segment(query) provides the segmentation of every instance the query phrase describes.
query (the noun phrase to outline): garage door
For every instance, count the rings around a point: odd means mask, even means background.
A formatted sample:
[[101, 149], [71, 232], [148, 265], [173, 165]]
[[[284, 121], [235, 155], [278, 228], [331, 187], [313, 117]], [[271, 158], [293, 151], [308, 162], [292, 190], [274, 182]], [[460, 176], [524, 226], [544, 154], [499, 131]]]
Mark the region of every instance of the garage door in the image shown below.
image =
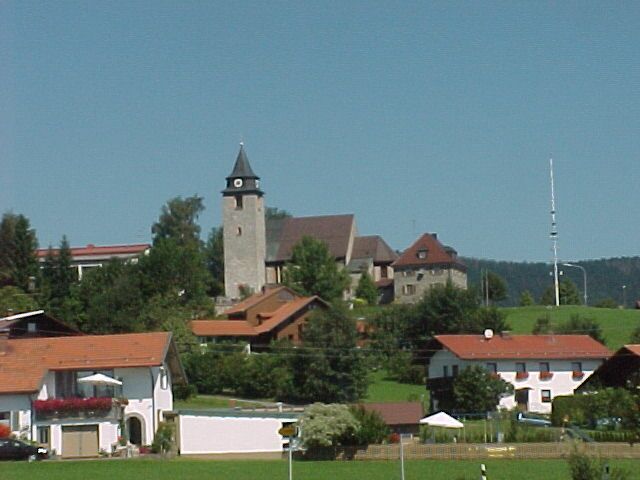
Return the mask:
[[62, 457], [66, 458], [73, 457], [91, 457], [98, 456], [98, 425], [82, 425], [78, 426], [62, 426]]

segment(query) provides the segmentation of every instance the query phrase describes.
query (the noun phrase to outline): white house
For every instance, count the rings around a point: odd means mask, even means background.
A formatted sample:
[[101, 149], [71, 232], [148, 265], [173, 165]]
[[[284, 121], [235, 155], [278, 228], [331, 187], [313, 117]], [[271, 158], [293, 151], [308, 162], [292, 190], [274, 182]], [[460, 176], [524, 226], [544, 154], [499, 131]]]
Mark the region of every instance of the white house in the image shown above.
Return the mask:
[[[37, 442], [63, 457], [80, 457], [97, 456], [100, 450], [110, 452], [121, 436], [133, 444], [150, 445], [164, 412], [173, 409], [172, 382], [181, 383], [186, 380], [171, 333], [162, 332], [114, 335], [8, 339], [6, 333], [0, 336], [0, 422], [8, 423], [16, 436]], [[104, 374], [103, 380], [86, 383], [80, 379], [98, 373]]]
[[430, 390], [432, 411], [440, 409], [450, 409], [453, 405], [452, 387], [455, 377], [467, 366], [480, 365], [513, 385], [515, 393], [501, 399], [499, 407], [509, 409], [517, 406], [525, 411], [551, 413], [551, 401], [555, 396], [572, 394], [611, 353], [606, 347], [587, 335], [494, 335], [490, 330], [483, 335], [439, 335], [435, 337], [434, 352], [429, 361], [427, 386]]
[[296, 422], [301, 414], [295, 412], [257, 411], [226, 409], [200, 411], [196, 410], [183, 410], [175, 412], [177, 427], [177, 440], [180, 455], [215, 454], [253, 453], [275, 454], [279, 456], [288, 445], [289, 439], [279, 434], [279, 430]]

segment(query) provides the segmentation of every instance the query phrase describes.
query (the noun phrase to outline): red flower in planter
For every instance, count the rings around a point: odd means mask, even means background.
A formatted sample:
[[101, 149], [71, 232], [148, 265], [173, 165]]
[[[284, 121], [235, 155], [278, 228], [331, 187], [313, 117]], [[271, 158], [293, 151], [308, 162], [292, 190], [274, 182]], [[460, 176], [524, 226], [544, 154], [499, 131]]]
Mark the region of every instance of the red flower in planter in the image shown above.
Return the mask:
[[392, 443], [399, 443], [400, 441], [400, 436], [398, 433], [394, 432], [389, 435], [389, 442]]
[[573, 379], [580, 379], [584, 376], [584, 372], [580, 371], [573, 371], [572, 375]]
[[9, 426], [4, 424], [0, 424], [0, 438], [7, 438], [10, 436], [11, 432], [11, 430]]
[[516, 379], [519, 380], [527, 379], [529, 375], [529, 373], [525, 371], [523, 372], [516, 372]]
[[540, 372], [539, 378], [541, 379], [539, 380], [548, 380], [552, 378], [553, 377], [553, 373], [552, 372], [544, 371], [545, 372]]

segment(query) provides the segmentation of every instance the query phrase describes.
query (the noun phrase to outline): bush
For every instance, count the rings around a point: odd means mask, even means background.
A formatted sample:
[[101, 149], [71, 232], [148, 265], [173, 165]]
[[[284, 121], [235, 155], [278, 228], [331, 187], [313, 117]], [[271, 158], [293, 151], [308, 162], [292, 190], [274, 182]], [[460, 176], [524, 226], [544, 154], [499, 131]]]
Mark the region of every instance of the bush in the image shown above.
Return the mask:
[[174, 446], [174, 439], [175, 425], [172, 423], [164, 422], [160, 422], [153, 441], [151, 448], [154, 453], [160, 453], [164, 455], [172, 450]]
[[574, 450], [571, 454], [568, 459], [572, 480], [599, 480], [602, 478], [608, 478], [611, 480], [626, 480], [630, 478], [630, 473], [623, 469], [614, 468], [610, 470], [608, 477], [604, 475], [605, 469], [608, 469], [608, 462], [604, 459], [596, 458]]

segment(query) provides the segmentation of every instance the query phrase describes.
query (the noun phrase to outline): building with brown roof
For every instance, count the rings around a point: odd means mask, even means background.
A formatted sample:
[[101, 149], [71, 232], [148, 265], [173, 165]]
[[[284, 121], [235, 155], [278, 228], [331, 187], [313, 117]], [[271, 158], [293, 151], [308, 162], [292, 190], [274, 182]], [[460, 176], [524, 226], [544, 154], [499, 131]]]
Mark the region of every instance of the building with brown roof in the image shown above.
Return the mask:
[[225, 312], [227, 319], [207, 320], [203, 319], [191, 321], [192, 332], [199, 338], [201, 343], [215, 342], [221, 339], [235, 340], [248, 343], [254, 347], [267, 346], [274, 340], [287, 339], [296, 344], [300, 343], [303, 329], [309, 315], [317, 308], [328, 308], [328, 304], [317, 296], [307, 297], [300, 296], [287, 287], [275, 287], [251, 296], [231, 308]]
[[360, 405], [367, 411], [375, 411], [381, 416], [387, 426], [395, 433], [402, 434], [419, 435], [420, 427], [420, 421], [424, 415], [424, 410], [421, 402], [389, 402], [387, 403], [366, 403]]
[[599, 389], [604, 387], [625, 388], [635, 389], [640, 387], [640, 344], [631, 344], [623, 346], [619, 349], [600, 366], [578, 389], [581, 392], [597, 391]]
[[[86, 247], [73, 247], [70, 249], [71, 257], [71, 264], [77, 271], [78, 279], [81, 280], [84, 273], [89, 269], [99, 267], [110, 260], [116, 258], [128, 261], [135, 261], [139, 256], [148, 252], [151, 247], [150, 244], [145, 243], [143, 244], [132, 244], [120, 245], [98, 246], [89, 243]], [[50, 249], [37, 249], [36, 255], [40, 263], [44, 263], [50, 251], [55, 257], [59, 252], [59, 248], [52, 248]]]
[[82, 335], [80, 331], [52, 317], [44, 312], [44, 310], [38, 310], [36, 311], [24, 312], [0, 318], [0, 332], [6, 332], [10, 339], [17, 338], [40, 337], [65, 336]]
[[496, 335], [489, 331], [482, 335], [435, 335], [428, 366], [428, 377], [427, 386], [431, 394], [431, 410], [454, 410], [452, 386], [455, 378], [467, 366], [479, 365], [513, 385], [515, 393], [501, 399], [498, 407], [510, 409], [516, 406], [522, 410], [550, 414], [552, 398], [561, 395], [570, 395], [612, 354], [606, 347], [587, 335], [511, 335], [507, 333]]
[[420, 300], [426, 291], [435, 285], [443, 285], [450, 281], [455, 285], [461, 288], [467, 288], [467, 281], [466, 266], [458, 259], [456, 250], [451, 247], [443, 245], [438, 239], [435, 233], [425, 233], [420, 237], [391, 264], [394, 272], [394, 289], [395, 299], [402, 303], [414, 303]]
[[[43, 445], [64, 457], [98, 456], [99, 450], [110, 452], [120, 436], [126, 437], [132, 444], [143, 445], [151, 444], [163, 413], [173, 409], [172, 384], [186, 383], [186, 379], [171, 332], [146, 333], [98, 336], [94, 335], [11, 339], [0, 335], [0, 421], [8, 424], [13, 433]], [[126, 426], [124, 432], [120, 428], [121, 422]]]
[[[253, 171], [242, 144], [233, 169], [226, 181], [226, 187], [223, 191], [223, 221], [225, 264], [225, 296], [230, 299], [240, 299], [242, 289], [260, 293], [263, 286], [282, 284], [285, 265], [291, 260], [293, 247], [306, 236], [323, 241], [341, 269], [346, 268], [357, 277], [365, 270], [369, 270], [375, 281], [394, 276], [390, 266], [397, 254], [378, 236], [359, 237], [354, 214], [274, 218], [265, 219], [264, 194], [260, 187], [259, 178]], [[347, 298], [351, 292], [345, 292]]]

